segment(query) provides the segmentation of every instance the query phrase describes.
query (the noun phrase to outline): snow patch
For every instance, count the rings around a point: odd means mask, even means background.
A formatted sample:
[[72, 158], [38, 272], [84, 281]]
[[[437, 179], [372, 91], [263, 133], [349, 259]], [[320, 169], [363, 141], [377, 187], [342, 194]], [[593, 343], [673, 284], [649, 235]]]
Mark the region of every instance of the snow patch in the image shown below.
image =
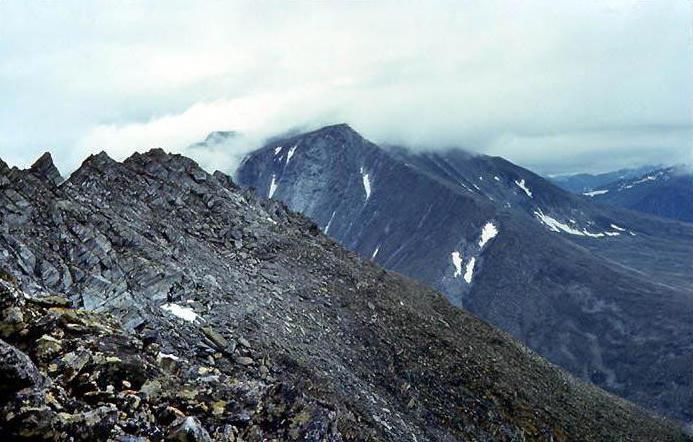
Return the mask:
[[373, 252], [371, 258], [371, 260], [375, 259], [379, 251], [380, 247], [380, 245], [378, 245]]
[[583, 193], [583, 195], [590, 197], [595, 197], [593, 196], [601, 195], [605, 194], [609, 192], [609, 190], [594, 190], [596, 191], [591, 191]]
[[332, 214], [325, 228], [324, 233], [327, 234], [334, 218], [336, 213], [336, 209]]
[[540, 208], [534, 211], [535, 216], [552, 231], [559, 232], [563, 231], [563, 232], [575, 235], [581, 236], [585, 236], [584, 233], [545, 214], [543, 212]]
[[272, 197], [277, 189], [278, 186], [276, 182], [276, 176], [277, 175], [273, 174], [269, 189], [268, 196], [268, 198], [272, 198]]
[[500, 181], [500, 178], [498, 176], [494, 176], [494, 180], [496, 181]]
[[532, 198], [532, 193], [528, 187], [526, 186], [524, 178], [519, 181], [515, 180], [515, 184], [520, 188], [531, 198]]
[[366, 200], [368, 200], [370, 196], [371, 192], [371, 183], [369, 178], [369, 174], [365, 172], [363, 167], [361, 167], [360, 170], [361, 176], [362, 174], [363, 185], [366, 195]]
[[281, 152], [283, 148], [282, 146], [279, 146], [274, 149], [274, 155], [277, 156], [280, 152], [281, 154]]
[[462, 182], [460, 180], [459, 184], [466, 190], [473, 193], [473, 191], [467, 186]]
[[593, 233], [589, 232], [585, 229], [583, 229], [582, 232], [583, 235], [589, 237], [596, 238], [600, 238], [605, 236], [605, 233]]
[[[578, 228], [563, 223], [548, 215], [544, 214], [540, 208], [534, 211], [535, 216], [552, 231], [557, 232], [562, 232], [574, 235], [595, 238], [602, 238], [606, 236], [613, 237], [620, 236], [620, 232], [616, 231], [610, 232], [601, 232], [593, 233], [584, 228], [582, 230], [578, 230]], [[594, 224], [592, 221], [587, 224]], [[574, 224], [574, 219], [570, 221]]]
[[647, 176], [639, 180], [632, 182], [632, 184], [638, 184], [650, 181], [653, 181], [657, 179], [657, 176]]
[[479, 242], [479, 247], [482, 248], [492, 239], [498, 234], [498, 230], [496, 226], [491, 222], [487, 222], [484, 226], [482, 230], [481, 236]]
[[610, 224], [610, 226], [611, 228], [622, 232], [627, 230], [623, 228], [614, 224]]
[[453, 266], [455, 267], [455, 271], [453, 275], [454, 278], [458, 278], [462, 273], [462, 259], [461, 255], [459, 251], [454, 251], [451, 255]]
[[196, 314], [192, 308], [181, 306], [177, 304], [173, 303], [168, 303], [161, 306], [162, 309], [169, 312], [175, 316], [189, 322], [194, 322], [200, 315]]
[[473, 273], [475, 265], [476, 258], [474, 257], [473, 256], [467, 264], [465, 270], [464, 279], [469, 285], [472, 281]]
[[287, 154], [287, 155], [286, 163], [287, 165], [293, 156], [298, 146], [298, 143], [291, 148]]

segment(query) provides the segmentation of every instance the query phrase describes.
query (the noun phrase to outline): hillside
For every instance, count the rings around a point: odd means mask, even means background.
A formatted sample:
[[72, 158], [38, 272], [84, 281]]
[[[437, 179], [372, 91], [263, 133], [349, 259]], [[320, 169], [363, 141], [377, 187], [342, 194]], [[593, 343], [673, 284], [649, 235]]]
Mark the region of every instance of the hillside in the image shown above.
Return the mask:
[[638, 403], [686, 421], [693, 421], [690, 404], [693, 396], [692, 350], [689, 343], [693, 337], [693, 289], [690, 278], [693, 268], [693, 229], [688, 225], [592, 204], [588, 199], [564, 191], [543, 178], [501, 158], [475, 155], [460, 150], [410, 151], [400, 147], [375, 145], [344, 124], [271, 141], [267, 146], [248, 155], [236, 173], [239, 183], [310, 217], [327, 234], [350, 249], [388, 269], [408, 275], [444, 293], [454, 305], [461, 306], [515, 336], [537, 352], [580, 377]]
[[154, 150], [117, 163], [103, 154], [91, 157], [63, 183], [47, 155], [31, 170], [8, 169], [0, 162], [0, 266], [3, 270], [0, 284], [2, 376], [0, 432], [5, 438], [107, 440], [161, 439], [194, 440], [437, 440], [681, 440], [685, 438], [673, 424], [654, 418], [635, 406], [570, 377], [505, 334], [448, 303], [441, 295], [341, 248], [305, 218], [289, 211], [280, 203], [257, 198], [237, 188], [224, 173], [207, 174], [190, 159]]

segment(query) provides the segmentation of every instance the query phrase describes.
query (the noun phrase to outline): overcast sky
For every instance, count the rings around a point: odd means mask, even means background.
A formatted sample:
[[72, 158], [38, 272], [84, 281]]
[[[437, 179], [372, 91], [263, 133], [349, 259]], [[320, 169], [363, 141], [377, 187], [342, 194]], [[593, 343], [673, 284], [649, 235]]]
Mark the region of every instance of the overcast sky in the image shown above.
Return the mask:
[[[105, 150], [119, 160], [133, 152], [158, 146], [195, 156], [208, 168], [233, 168], [239, 154], [260, 144], [263, 138], [295, 127], [311, 128], [345, 121], [372, 141], [401, 143], [419, 147], [459, 146], [469, 150], [502, 156], [543, 173], [605, 170], [646, 163], [690, 162], [693, 149], [693, 67], [692, 4], [689, 0], [615, 1], [428, 1], [328, 2], [137, 2], [0, 0], [0, 157], [10, 164], [26, 166], [44, 150], [51, 150], [64, 173], [75, 167], [88, 153]], [[185, 148], [215, 130], [237, 130], [247, 135], [234, 145], [207, 155]]]

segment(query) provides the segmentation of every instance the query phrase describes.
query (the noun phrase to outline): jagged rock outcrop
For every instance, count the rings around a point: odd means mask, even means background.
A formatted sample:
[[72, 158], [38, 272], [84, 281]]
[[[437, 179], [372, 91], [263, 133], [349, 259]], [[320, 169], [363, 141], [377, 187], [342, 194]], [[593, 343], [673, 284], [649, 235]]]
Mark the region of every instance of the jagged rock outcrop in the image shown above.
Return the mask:
[[503, 333], [448, 303], [441, 295], [406, 278], [384, 270], [339, 247], [307, 219], [286, 209], [281, 203], [260, 199], [235, 187], [222, 173], [208, 174], [189, 159], [156, 150], [117, 163], [104, 154], [89, 157], [60, 187], [27, 171], [7, 170], [0, 191], [0, 328], [4, 351], [21, 361], [25, 354], [36, 368], [23, 373], [8, 358], [2, 375], [19, 381], [0, 403], [0, 434], [6, 438], [109, 440], [303, 440], [307, 441], [376, 440], [680, 440], [687, 438], [675, 424], [652, 416], [637, 407], [567, 375]]
[[48, 183], [56, 186], [60, 184], [63, 180], [57, 168], [54, 164], [50, 153], [46, 152], [30, 167], [29, 171], [35, 176], [44, 180]]

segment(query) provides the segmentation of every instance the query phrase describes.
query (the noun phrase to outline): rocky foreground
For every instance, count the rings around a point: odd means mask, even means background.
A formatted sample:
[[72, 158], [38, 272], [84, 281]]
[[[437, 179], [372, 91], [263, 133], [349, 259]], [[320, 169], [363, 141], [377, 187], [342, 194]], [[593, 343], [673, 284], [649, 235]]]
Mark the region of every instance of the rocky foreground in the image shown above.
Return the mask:
[[441, 295], [349, 253], [322, 235], [312, 223], [275, 202], [260, 199], [238, 189], [224, 173], [209, 175], [188, 159], [156, 150], [117, 163], [103, 154], [92, 156], [64, 183], [47, 155], [27, 171], [0, 167], [0, 440], [222, 440], [231, 441], [298, 440], [314, 441], [367, 440], [689, 440], [674, 423], [651, 416], [639, 408], [580, 381], [544, 361], [505, 334], [449, 304]]

